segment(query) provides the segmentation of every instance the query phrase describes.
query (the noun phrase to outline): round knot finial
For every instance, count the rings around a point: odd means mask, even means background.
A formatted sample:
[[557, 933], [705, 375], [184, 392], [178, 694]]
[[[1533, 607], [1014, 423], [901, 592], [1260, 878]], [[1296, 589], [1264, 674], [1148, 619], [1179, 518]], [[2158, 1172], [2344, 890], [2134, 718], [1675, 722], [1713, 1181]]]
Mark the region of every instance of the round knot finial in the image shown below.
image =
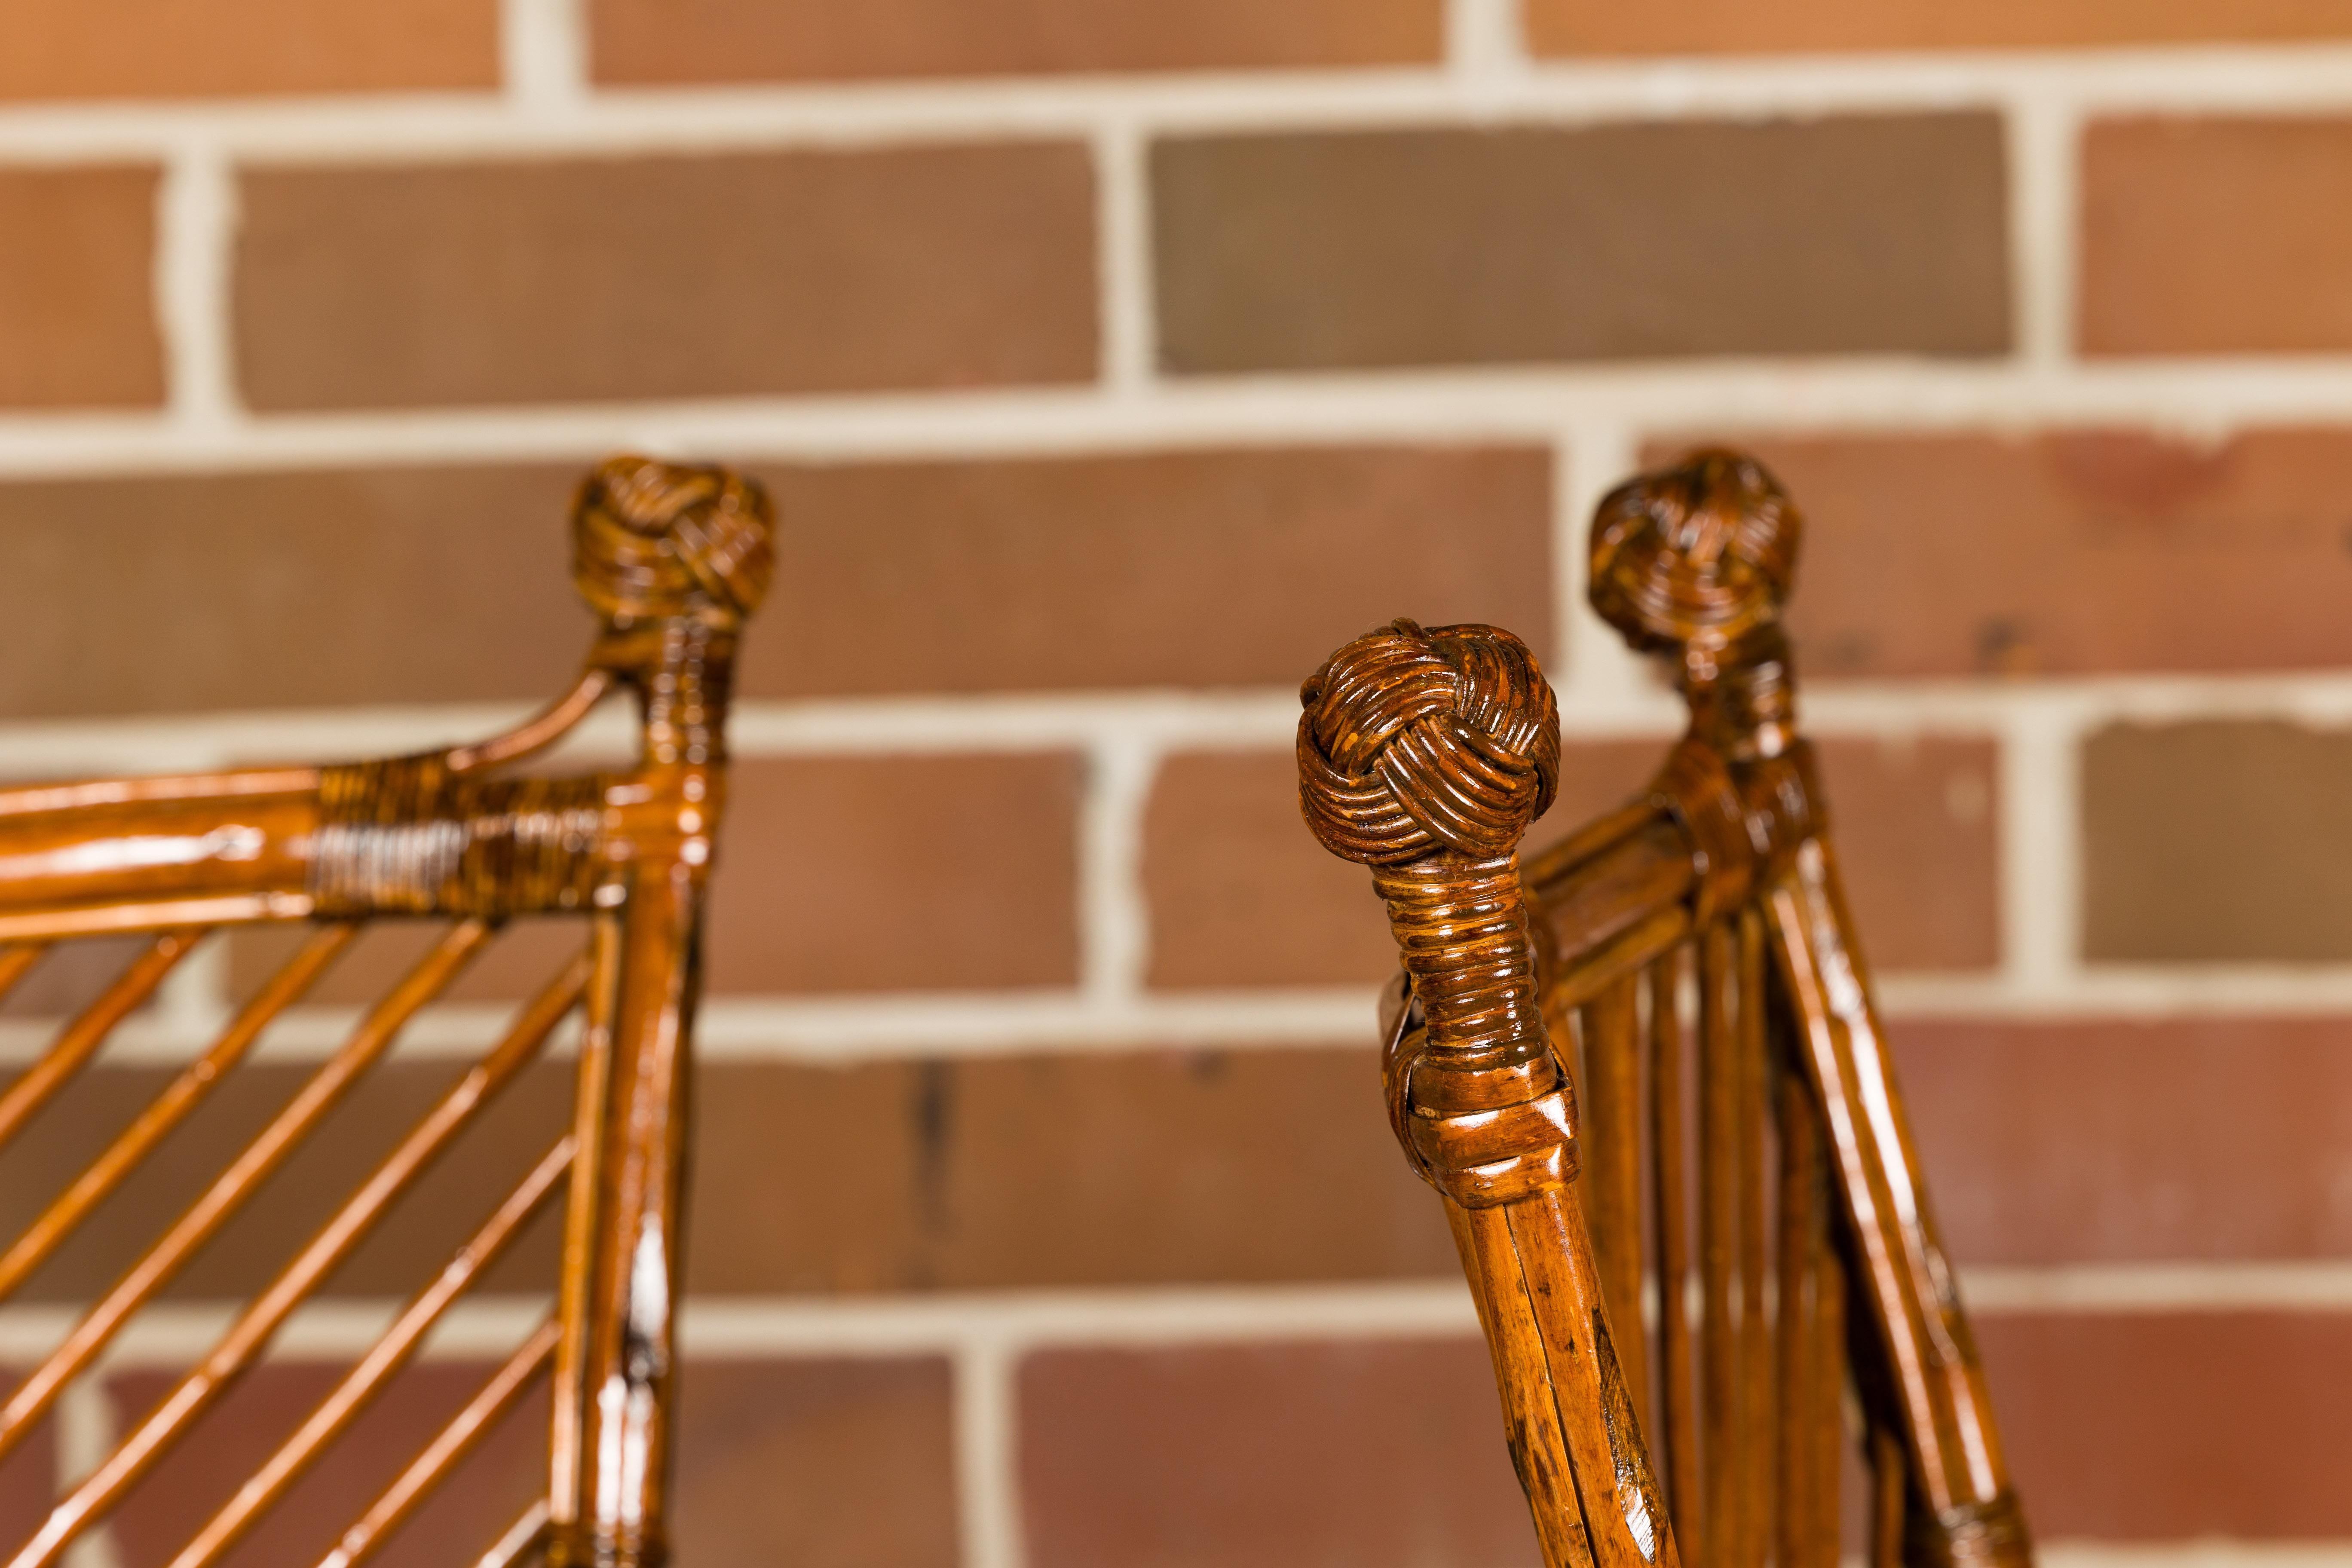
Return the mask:
[[1772, 476], [1753, 458], [1727, 448], [1697, 451], [1673, 468], [1638, 477], [1609, 493], [1597, 509], [1591, 539], [1591, 604], [1638, 649], [1710, 654], [1777, 620], [1790, 589], [1802, 526], [1801, 514]]
[[721, 467], [669, 463], [629, 455], [602, 462], [583, 483], [574, 506], [574, 580], [584, 599], [608, 621], [617, 624], [692, 616], [734, 627], [754, 612], [765, 594], [772, 573], [772, 507], [762, 487]]
[[1444, 847], [1483, 859], [1504, 856], [1552, 802], [1558, 781], [1559, 742], [1556, 700], [1532, 654], [1516, 636], [1490, 626], [1465, 625], [1425, 630], [1405, 619], [1343, 646], [1304, 684], [1298, 744], [1303, 812], [1309, 826], [1331, 852], [1362, 863], [1393, 866]]

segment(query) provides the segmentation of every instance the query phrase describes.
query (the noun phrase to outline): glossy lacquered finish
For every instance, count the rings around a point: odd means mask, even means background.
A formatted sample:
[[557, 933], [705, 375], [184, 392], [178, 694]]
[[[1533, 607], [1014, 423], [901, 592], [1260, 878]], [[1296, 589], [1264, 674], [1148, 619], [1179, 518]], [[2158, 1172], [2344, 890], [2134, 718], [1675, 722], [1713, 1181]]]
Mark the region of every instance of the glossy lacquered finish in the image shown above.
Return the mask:
[[1796, 731], [1791, 663], [1780, 623], [1801, 525], [1796, 508], [1751, 459], [1717, 450], [1622, 487], [1601, 503], [1591, 537], [1593, 606], [1639, 649], [1668, 657], [1692, 714], [1689, 731], [1641, 796], [1519, 865], [1516, 845], [1553, 789], [1559, 751], [1551, 698], [1524, 646], [1496, 628], [1394, 626], [1343, 647], [1302, 689], [1302, 805], [1309, 826], [1335, 853], [1372, 865], [1406, 971], [1388, 1020], [1387, 1083], [1392, 1122], [1410, 1162], [1444, 1196], [1494, 1354], [1511, 1443], [1549, 1565], [1689, 1559], [1707, 1568], [1831, 1568], [1840, 1558], [1839, 1474], [1850, 1442], [1873, 1468], [1871, 1557], [1882, 1565], [2030, 1564], [2032, 1552], [1843, 899], [1811, 749]]
[[[668, 1559], [665, 1497], [669, 1461], [688, 1077], [701, 909], [725, 796], [724, 715], [735, 640], [768, 584], [772, 520], [762, 493], [725, 471], [624, 458], [603, 465], [583, 484], [574, 515], [574, 580], [604, 625], [572, 689], [518, 729], [474, 746], [364, 763], [33, 787], [0, 792], [0, 990], [16, 984], [56, 942], [96, 932], [152, 932], [130, 965], [0, 1097], [0, 1146], [35, 1118], [214, 927], [308, 920], [310, 939], [1, 1256], [0, 1300], [21, 1286], [249, 1054], [273, 1019], [303, 998], [372, 919], [425, 918], [451, 921], [442, 936], [0, 1406], [0, 1453], [15, 1446], [392, 1050], [404, 1026], [448, 988], [516, 914], [577, 915], [581, 950], [233, 1321], [217, 1343], [59, 1502], [9, 1568], [55, 1563], [203, 1421], [293, 1314], [572, 1016], [582, 1016], [573, 1122], [310, 1415], [209, 1521], [196, 1521], [173, 1568], [219, 1562], [363, 1412], [533, 1215], [560, 1198], [568, 1205], [555, 1310], [420, 1454], [386, 1457], [386, 1489], [324, 1561], [344, 1566], [370, 1559], [496, 1421], [544, 1378], [553, 1378], [548, 1487], [483, 1562], [651, 1566]], [[634, 696], [644, 731], [638, 762], [624, 771], [544, 778], [501, 773], [559, 742], [607, 694]]]

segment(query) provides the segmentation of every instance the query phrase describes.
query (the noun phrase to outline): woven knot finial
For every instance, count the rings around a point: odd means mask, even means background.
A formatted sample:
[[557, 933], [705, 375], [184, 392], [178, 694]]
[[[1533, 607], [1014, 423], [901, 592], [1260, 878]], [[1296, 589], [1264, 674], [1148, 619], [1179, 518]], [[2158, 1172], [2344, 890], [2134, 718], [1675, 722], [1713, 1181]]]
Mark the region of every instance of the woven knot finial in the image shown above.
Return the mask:
[[1424, 630], [1411, 621], [1401, 620], [1342, 647], [1304, 684], [1298, 743], [1303, 810], [1309, 826], [1333, 854], [1371, 865], [1396, 865], [1446, 847], [1483, 859], [1505, 855], [1554, 799], [1560, 742], [1556, 701], [1531, 652], [1509, 632], [1476, 624]]
[[1801, 516], [1772, 476], [1751, 457], [1725, 448], [1698, 451], [1673, 468], [1636, 478], [1610, 493], [1597, 510], [1591, 539], [1591, 604], [1634, 646], [1645, 651], [1696, 652], [1706, 658], [1777, 619], [1790, 590], [1801, 529]]
[[574, 507], [574, 581], [583, 595], [606, 620], [616, 624], [692, 616], [735, 626], [755, 611], [767, 589], [773, 568], [772, 505], [762, 487], [720, 467], [675, 464], [633, 456], [607, 459], [583, 483]]

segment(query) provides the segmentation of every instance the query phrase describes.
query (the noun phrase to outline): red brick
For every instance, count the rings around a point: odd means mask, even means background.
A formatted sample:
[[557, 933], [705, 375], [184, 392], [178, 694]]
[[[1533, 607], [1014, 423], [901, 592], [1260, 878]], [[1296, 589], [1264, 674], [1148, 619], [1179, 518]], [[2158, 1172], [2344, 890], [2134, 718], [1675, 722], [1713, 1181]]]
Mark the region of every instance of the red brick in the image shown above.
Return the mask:
[[876, 1064], [845, 1068], [709, 1063], [700, 1093], [689, 1289], [705, 1293], [977, 1289], [1453, 1278], [1457, 1268], [1436, 1197], [1408, 1172], [1388, 1132], [1371, 1049], [1247, 1048], [1212, 1052], [1079, 1052], [958, 1062]]
[[[737, 760], [705, 930], [706, 985], [713, 992], [765, 994], [1070, 985], [1077, 977], [1076, 879], [1078, 760], [1068, 754], [920, 755]], [[536, 994], [587, 939], [582, 920], [551, 918], [519, 921], [445, 994], [451, 1002], [518, 1001]], [[379, 922], [329, 973], [308, 999], [315, 1005], [362, 1005], [383, 996], [446, 929], [438, 922]], [[230, 991], [240, 999], [254, 993], [309, 934], [307, 925], [236, 933], [231, 943]]]
[[[1169, 988], [1378, 983], [1393, 972], [1398, 962], [1386, 919], [1366, 868], [1339, 860], [1316, 842], [1299, 816], [1296, 758], [1286, 751], [1183, 754], [1166, 760], [1157, 779], [1145, 825], [1145, 873], [1152, 940], [1150, 984]], [[1654, 772], [1665, 748], [1646, 742], [1568, 746], [1563, 757], [1561, 792], [1550, 813], [1529, 837], [1532, 845], [1564, 836], [1585, 820], [1620, 804]]]
[[[1030, 1543], [1041, 1568], [1067, 1564], [1276, 1563], [1328, 1558], [1369, 1563], [1535, 1562], [1482, 1346], [1467, 1338], [1412, 1344], [1318, 1344], [1132, 1352], [1066, 1352], [1032, 1357], [1021, 1370], [1022, 1472]], [[2012, 1470], [2036, 1534], [2044, 1541], [2329, 1540], [2352, 1532], [2352, 1498], [2336, 1482], [2352, 1456], [2336, 1394], [2352, 1368], [2352, 1318], [2284, 1313], [1978, 1315], [1976, 1323]]]
[[79, 166], [50, 169], [0, 169], [0, 231], [10, 237], [0, 252], [0, 407], [52, 408], [154, 405], [164, 397], [163, 348], [152, 301], [157, 172], [151, 167]]
[[688, 1357], [682, 1373], [675, 1511], [677, 1562], [750, 1564], [774, 1561], [781, 1543], [789, 1543], [791, 1562], [811, 1568], [952, 1568], [959, 1562], [950, 1378], [946, 1363], [934, 1360], [782, 1361], [709, 1360]]
[[1984, 0], [1960, 6], [1921, 0], [1693, 0], [1671, 5], [1621, 5], [1600, 0], [1527, 0], [1526, 25], [1531, 47], [1543, 54], [1693, 54], [1958, 48], [2033, 48], [2196, 42], [2245, 42], [2338, 37], [2352, 35], [2352, 17], [2340, 0]]
[[[1338, 860], [1313, 840], [1297, 816], [1296, 760], [1287, 751], [1180, 754], [1162, 764], [1145, 824], [1145, 874], [1152, 935], [1150, 983], [1167, 987], [1338, 984], [1383, 980], [1397, 962], [1385, 919], [1364, 868]], [[1993, 752], [1986, 742], [1937, 738], [1899, 744], [1832, 738], [1820, 751], [1841, 858], [1867, 954], [1880, 967], [1895, 970], [1982, 968], [1998, 961], [2000, 940]], [[1663, 742], [1570, 743], [1563, 754], [1561, 795], [1528, 839], [1538, 848], [1621, 804], [1654, 774], [1667, 751]]]
[[1457, 1339], [1126, 1351], [1066, 1351], [1033, 1355], [1019, 1369], [1020, 1468], [1028, 1545], [1037, 1568], [1287, 1568], [1301, 1563], [1347, 1563], [1367, 1568], [1477, 1568], [1539, 1562], [1525, 1501], [1513, 1475], [1489, 1362], [1480, 1341]]
[[1729, 354], [1998, 354], [2010, 342], [2002, 156], [1999, 123], [1988, 114], [1953, 114], [1759, 122], [1665, 122], [1564, 129], [1414, 130], [1235, 135], [1160, 142], [1151, 150], [1152, 221], [1162, 363], [1173, 373], [1210, 374]]
[[[887, 1062], [842, 1068], [710, 1059], [698, 1071], [688, 1285], [698, 1293], [768, 1294], [1452, 1278], [1456, 1264], [1438, 1205], [1394, 1149], [1382, 1111], [1368, 1016], [1360, 1044], [1181, 1052], [1082, 1051], [961, 1062]], [[239, 1299], [260, 1288], [425, 1112], [465, 1064], [446, 1059], [381, 1066], [189, 1269], [172, 1293], [180, 1300]], [[559, 1059], [533, 1068], [471, 1127], [329, 1284], [337, 1297], [400, 1297], [429, 1278], [554, 1140], [572, 1101], [572, 1066]], [[31, 1302], [85, 1300], [107, 1287], [290, 1097], [312, 1068], [251, 1063], [238, 1070], [25, 1289]], [[87, 1074], [0, 1158], [0, 1233], [16, 1236], [165, 1085], [164, 1069], [101, 1067]], [[556, 1237], [551, 1210], [495, 1269], [486, 1289], [536, 1291], [554, 1279]]]
[[1381, 65], [1436, 61], [1444, 49], [1444, 15], [1440, 0], [1167, 0], [1150, 5], [1108, 5], [1083, 0], [871, 0], [851, 6], [751, 0], [592, 0], [589, 12], [597, 79], [627, 84]]
[[2084, 134], [2080, 304], [2081, 347], [2094, 354], [2340, 353], [2352, 347], [2352, 293], [2342, 285], [2352, 255], [2352, 119], [2154, 119], [2096, 122]]
[[[739, 693], [754, 698], [1140, 686], [1253, 686], [1291, 689], [1338, 644], [1402, 612], [1431, 621], [1490, 620], [1549, 643], [1551, 456], [1537, 447], [1324, 447], [1135, 453], [1102, 457], [760, 468], [782, 510], [777, 584], [747, 641]], [[0, 671], [0, 710], [25, 719], [144, 711], [543, 700], [567, 683], [593, 630], [569, 582], [566, 520], [576, 468], [488, 466], [49, 480], [0, 484], [0, 528], [10, 542], [9, 608], [16, 654]]]
[[2021, 1316], [1978, 1315], [1975, 1321], [2012, 1471], [2036, 1535], [2042, 1541], [2184, 1542], [2201, 1536], [2252, 1541], [2324, 1540], [2352, 1535], [2352, 1491], [2341, 1484], [2352, 1459], [2352, 1430], [2343, 1420], [2341, 1392], [2352, 1375], [2352, 1316], [2279, 1313]]
[[1512, 626], [1541, 649], [1549, 642], [1550, 456], [1534, 447], [1324, 447], [1139, 453], [1098, 457], [811, 468], [769, 472], [783, 519], [776, 593], [746, 657], [751, 689], [772, 696], [1155, 686], [1267, 686], [1291, 690], [1339, 643], [1402, 613], [1433, 624], [1481, 619]]
[[1790, 489], [1808, 522], [1790, 616], [1803, 677], [1896, 678], [2320, 668], [2352, 664], [2352, 627], [2340, 612], [2352, 599], [2352, 556], [2333, 497], [2352, 482], [2352, 433], [2336, 429], [2257, 429], [2207, 448], [2134, 431], [2079, 429], [2015, 438], [1981, 435], [1884, 437], [1844, 436], [1747, 442]]
[[2084, 953], [2095, 962], [2329, 962], [2352, 957], [2352, 831], [2337, 807], [2352, 785], [2352, 733], [2307, 730], [2284, 722], [2214, 721], [2175, 724], [2116, 724], [2088, 737], [2083, 752]]
[[[226, 1568], [253, 1568], [318, 1560], [494, 1372], [496, 1365], [425, 1362], [404, 1369], [358, 1421], [223, 1562]], [[345, 1368], [312, 1363], [264, 1364], [241, 1381], [200, 1425], [191, 1429], [111, 1518], [116, 1542], [127, 1561], [161, 1563], [175, 1554], [331, 1390]], [[487, 1550], [545, 1486], [546, 1398], [537, 1392], [522, 1400], [373, 1561], [394, 1568], [423, 1568], [474, 1560]], [[128, 1432], [176, 1381], [162, 1373], [119, 1373], [106, 1382], [121, 1431]]]
[[751, 993], [987, 989], [1070, 984], [1076, 979], [1077, 759], [1067, 755], [915, 755], [887, 758], [811, 758], [737, 763], [711, 901], [706, 954], [713, 990]]
[[1943, 737], [1889, 742], [1836, 736], [1820, 742], [1819, 757], [1831, 807], [1831, 829], [1864, 952], [1874, 969], [1889, 971], [1969, 970], [1990, 967], [2000, 960], [2000, 931], [1996, 748], [1987, 742]]
[[[757, 1563], [781, 1540], [793, 1542], [793, 1561], [824, 1568], [878, 1563], [950, 1568], [956, 1562], [950, 1384], [946, 1365], [934, 1360], [755, 1361], [688, 1359], [681, 1372], [674, 1540], [681, 1560]], [[116, 1539], [130, 1561], [160, 1563], [176, 1550], [328, 1391], [343, 1369], [338, 1364], [281, 1363], [258, 1368], [131, 1500], [116, 1519]], [[238, 1568], [316, 1560], [405, 1460], [492, 1372], [490, 1363], [425, 1363], [400, 1374], [377, 1405], [229, 1559]], [[473, 1562], [545, 1484], [545, 1398], [528, 1398], [375, 1561], [413, 1568]], [[118, 1373], [108, 1385], [127, 1426], [170, 1385], [161, 1373]]]
[[1904, 1018], [1893, 1026], [1901, 1075], [1948, 1242], [1962, 1263], [2011, 1265], [2107, 1261], [2311, 1258], [2352, 1257], [2352, 1215], [2340, 1198], [2352, 1183], [2352, 1022], [2339, 1017], [2201, 1017], [2148, 1020], [1971, 1022]]
[[[845, 392], [1088, 381], [1097, 372], [1093, 181], [1087, 153], [1073, 143], [1024, 143], [559, 162], [274, 169], [246, 174], [234, 283], [236, 362], [247, 398], [263, 409], [341, 408]], [[623, 221], [621, 214], [662, 214], [659, 222]]]
[[[57, 1490], [56, 1463], [57, 1448], [56, 1424], [53, 1415], [37, 1424], [0, 1466], [0, 1530], [11, 1542], [28, 1539], [50, 1511]], [[13, 1373], [0, 1373], [0, 1390], [13, 1391], [20, 1378]]]
[[320, 5], [309, 0], [213, 0], [196, 6], [173, 0], [14, 0], [9, 8], [9, 47], [0, 54], [0, 99], [133, 98], [495, 88], [500, 79], [497, 0], [387, 0], [362, 5]]
[[[537, 995], [588, 942], [588, 924], [583, 916], [525, 917], [509, 923], [494, 942], [441, 995], [450, 1003], [517, 1002]], [[449, 930], [447, 922], [434, 921], [383, 921], [368, 925], [305, 996], [303, 1005], [363, 1007], [383, 998]], [[239, 1004], [254, 995], [306, 942], [315, 929], [308, 921], [234, 930], [226, 935], [230, 999]]]
[[[446, 1059], [389, 1062], [375, 1068], [183, 1273], [168, 1293], [175, 1300], [221, 1300], [247, 1297], [266, 1283], [349, 1197], [469, 1064]], [[329, 1295], [397, 1298], [415, 1290], [440, 1268], [554, 1142], [568, 1122], [573, 1096], [569, 1063], [551, 1061], [529, 1069], [483, 1111], [325, 1285]], [[278, 1112], [316, 1069], [315, 1064], [249, 1063], [236, 1070], [20, 1291], [19, 1299], [45, 1304], [91, 1299], [112, 1284]], [[161, 1092], [173, 1073], [161, 1068], [100, 1068], [86, 1072], [0, 1156], [0, 1233], [15, 1237]], [[557, 1215], [547, 1210], [488, 1278], [488, 1289], [533, 1291], [547, 1289], [556, 1276]]]

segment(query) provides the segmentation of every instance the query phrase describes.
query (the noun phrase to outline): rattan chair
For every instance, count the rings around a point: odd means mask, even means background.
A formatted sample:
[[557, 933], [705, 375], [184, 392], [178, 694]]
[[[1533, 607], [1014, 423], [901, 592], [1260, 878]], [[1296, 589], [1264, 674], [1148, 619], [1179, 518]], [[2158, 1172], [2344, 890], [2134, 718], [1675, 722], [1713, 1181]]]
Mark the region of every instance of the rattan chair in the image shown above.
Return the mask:
[[[382, 1491], [323, 1561], [345, 1568], [373, 1556], [499, 1416], [545, 1379], [551, 1392], [545, 1487], [482, 1562], [656, 1565], [667, 1557], [665, 1490], [670, 1462], [687, 1090], [702, 904], [726, 788], [723, 723], [737, 635], [764, 592], [772, 562], [769, 505], [759, 489], [722, 471], [624, 458], [602, 466], [583, 487], [576, 508], [574, 579], [604, 625], [574, 688], [521, 727], [480, 744], [378, 762], [15, 788], [0, 798], [0, 985], [25, 979], [57, 948], [133, 934], [137, 955], [0, 1095], [0, 1146], [33, 1123], [183, 958], [232, 928], [289, 922], [308, 931], [293, 955], [0, 1256], [0, 1299], [12, 1298], [247, 1058], [279, 1014], [304, 997], [370, 921], [445, 921], [431, 946], [226, 1166], [206, 1182], [0, 1405], [0, 1451], [14, 1447], [383, 1062], [409, 1024], [522, 914], [566, 918], [577, 926], [577, 951], [498, 1038], [235, 1316], [231, 1327], [64, 1497], [9, 1562], [18, 1568], [55, 1563], [204, 1426], [285, 1324], [577, 1013], [576, 1111], [518, 1187], [479, 1194], [471, 1237], [224, 1507], [191, 1522], [173, 1568], [221, 1561], [420, 1351], [430, 1330], [542, 1208], [562, 1207], [562, 1260], [549, 1314], [420, 1453], [381, 1453]], [[609, 693], [635, 698], [643, 750], [625, 771], [530, 778], [505, 771], [554, 744]]]
[[1874, 1475], [1870, 1557], [1877, 1565], [2028, 1564], [2032, 1552], [1839, 881], [1825, 799], [1795, 718], [1791, 663], [1780, 620], [1801, 533], [1798, 511], [1759, 464], [1719, 450], [1622, 487], [1601, 503], [1591, 535], [1591, 603], [1636, 647], [1673, 660], [1691, 725], [1643, 795], [1519, 865], [1517, 845], [1556, 789], [1560, 746], [1553, 696], [1524, 645], [1495, 627], [1392, 626], [1344, 647], [1304, 685], [1298, 755], [1307, 822], [1334, 853], [1371, 866], [1404, 960], [1387, 1022], [1385, 1075], [1392, 1123], [1409, 1161], [1442, 1194], [1495, 1360], [1511, 1449], [1549, 1567], [1655, 1568], [1685, 1554], [1706, 1568], [1832, 1568], [1840, 1557], [1840, 1468], [1853, 1439]]

